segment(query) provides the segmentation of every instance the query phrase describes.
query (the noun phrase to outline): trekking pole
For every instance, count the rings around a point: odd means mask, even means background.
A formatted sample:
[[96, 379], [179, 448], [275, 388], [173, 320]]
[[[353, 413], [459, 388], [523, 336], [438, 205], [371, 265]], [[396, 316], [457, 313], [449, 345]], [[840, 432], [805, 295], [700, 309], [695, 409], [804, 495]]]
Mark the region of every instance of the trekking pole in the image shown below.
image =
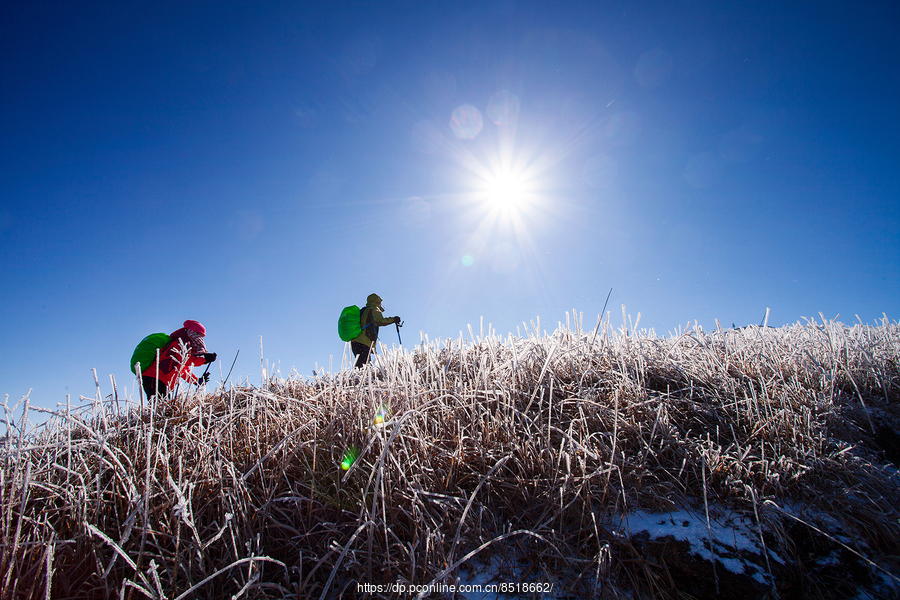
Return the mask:
[[606, 298], [603, 308], [601, 312], [601, 317], [604, 311], [605, 312], [608, 302], [610, 295], [611, 297], [611, 293], [613, 290], [612, 286]]
[[402, 320], [400, 323], [395, 323], [398, 336], [398, 341], [400, 346], [401, 345], [402, 347], [402, 340], [400, 334], [400, 327], [402, 326], [403, 322]]
[[613, 288], [611, 288], [607, 296], [604, 304], [603, 309], [598, 317], [598, 321], [595, 330], [591, 339], [591, 343], [592, 345], [595, 340], [601, 324], [602, 322], [603, 312], [605, 312], [607, 304]]
[[228, 380], [235, 364], [239, 353], [239, 349], [236, 354], [235, 358], [224, 381], [223, 382], [223, 389], [224, 391], [224, 387]]

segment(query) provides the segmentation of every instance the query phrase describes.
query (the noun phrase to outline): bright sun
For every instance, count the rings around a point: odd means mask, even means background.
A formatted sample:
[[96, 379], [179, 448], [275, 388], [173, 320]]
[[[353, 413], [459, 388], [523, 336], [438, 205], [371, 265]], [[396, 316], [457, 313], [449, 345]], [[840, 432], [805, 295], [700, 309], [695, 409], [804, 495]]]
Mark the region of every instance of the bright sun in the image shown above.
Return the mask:
[[495, 207], [501, 209], [512, 209], [517, 207], [522, 201], [526, 192], [526, 187], [521, 178], [513, 174], [506, 173], [493, 177], [487, 183], [486, 190], [486, 197], [489, 203]]

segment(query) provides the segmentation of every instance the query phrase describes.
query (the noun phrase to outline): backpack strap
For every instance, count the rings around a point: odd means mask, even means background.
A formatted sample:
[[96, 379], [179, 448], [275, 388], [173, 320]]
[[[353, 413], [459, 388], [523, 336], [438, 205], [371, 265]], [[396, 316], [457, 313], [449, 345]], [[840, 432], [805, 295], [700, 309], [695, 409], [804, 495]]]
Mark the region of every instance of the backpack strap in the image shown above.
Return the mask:
[[[377, 339], [377, 332], [372, 319], [372, 308], [366, 305], [361, 314], [361, 320], [362, 330], [370, 341], [374, 343]], [[365, 330], [370, 327], [372, 328], [368, 331]]]

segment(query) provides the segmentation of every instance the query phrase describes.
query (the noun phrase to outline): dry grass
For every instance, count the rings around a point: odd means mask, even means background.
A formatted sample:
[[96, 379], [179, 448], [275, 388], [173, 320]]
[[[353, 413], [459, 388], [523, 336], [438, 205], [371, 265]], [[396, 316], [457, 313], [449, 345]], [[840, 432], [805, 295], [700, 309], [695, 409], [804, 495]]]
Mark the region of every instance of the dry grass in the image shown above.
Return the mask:
[[[752, 516], [766, 542], [786, 557], [794, 549], [790, 528], [795, 519], [822, 530], [884, 572], [900, 572], [900, 488], [897, 473], [878, 450], [886, 431], [900, 432], [900, 325], [846, 326], [838, 322], [707, 332], [690, 329], [664, 339], [601, 324], [584, 332], [577, 321], [547, 336], [532, 333], [503, 340], [492, 334], [418, 345], [413, 352], [389, 352], [365, 369], [184, 397], [148, 410], [110, 398], [76, 410], [59, 410], [43, 425], [28, 432], [9, 424], [0, 459], [0, 595], [4, 598], [307, 598], [360, 597], [356, 584], [451, 582], [462, 565], [494, 555], [520, 579], [556, 582], [557, 597], [675, 597], [677, 585], [606, 525], [631, 510], [728, 509]], [[349, 472], [339, 468], [345, 450], [354, 445], [362, 452]], [[390, 418], [383, 427], [372, 427], [372, 415], [385, 404]]]

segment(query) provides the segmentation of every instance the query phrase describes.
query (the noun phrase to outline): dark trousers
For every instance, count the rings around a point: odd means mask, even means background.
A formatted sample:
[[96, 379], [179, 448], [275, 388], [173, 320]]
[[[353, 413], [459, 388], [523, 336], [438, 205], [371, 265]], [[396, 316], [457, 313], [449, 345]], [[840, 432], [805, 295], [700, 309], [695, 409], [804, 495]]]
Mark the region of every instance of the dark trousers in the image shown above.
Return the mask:
[[142, 378], [142, 386], [147, 398], [149, 399], [156, 395], [163, 397], [168, 395], [168, 389], [166, 383], [151, 376], [143, 375]]
[[351, 350], [357, 357], [355, 364], [355, 368], [362, 368], [368, 361], [370, 353], [370, 346], [357, 342], [351, 342]]

